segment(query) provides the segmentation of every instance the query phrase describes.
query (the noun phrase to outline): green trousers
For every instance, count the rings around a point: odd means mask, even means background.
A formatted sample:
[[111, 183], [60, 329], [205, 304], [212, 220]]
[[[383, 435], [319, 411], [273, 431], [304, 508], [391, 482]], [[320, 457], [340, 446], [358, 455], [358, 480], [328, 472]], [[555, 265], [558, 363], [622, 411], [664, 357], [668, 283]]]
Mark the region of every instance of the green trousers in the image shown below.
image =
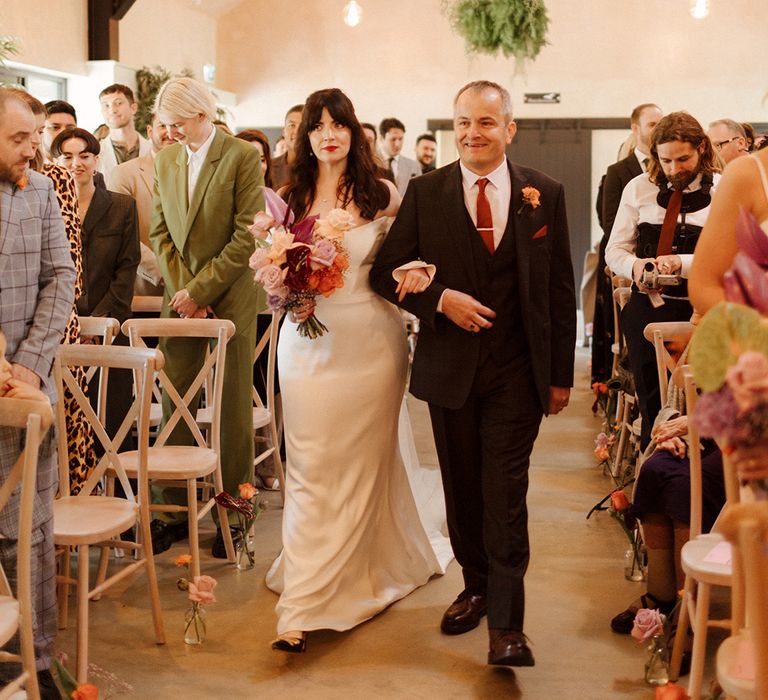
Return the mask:
[[[253, 357], [256, 340], [256, 315], [246, 328], [239, 327], [227, 345], [221, 414], [220, 440], [223, 489], [237, 498], [239, 483], [253, 483], [254, 474], [253, 405], [252, 401]], [[172, 338], [160, 339], [159, 347], [165, 357], [165, 372], [182, 397], [193, 382], [205, 360], [206, 349], [211, 341], [206, 338]], [[185, 483], [179, 482], [181, 488], [169, 487], [153, 487], [153, 503], [186, 504]], [[167, 441], [167, 445], [191, 445], [195, 443], [187, 424], [180, 420]], [[163, 392], [163, 425], [174, 411], [173, 401]], [[164, 513], [159, 516], [167, 522], [177, 523], [186, 519], [185, 513]], [[200, 398], [199, 393], [190, 404], [190, 412], [195, 416]], [[229, 513], [230, 523], [237, 524], [237, 518], [234, 513]], [[214, 507], [213, 516], [217, 522], [217, 512]]]

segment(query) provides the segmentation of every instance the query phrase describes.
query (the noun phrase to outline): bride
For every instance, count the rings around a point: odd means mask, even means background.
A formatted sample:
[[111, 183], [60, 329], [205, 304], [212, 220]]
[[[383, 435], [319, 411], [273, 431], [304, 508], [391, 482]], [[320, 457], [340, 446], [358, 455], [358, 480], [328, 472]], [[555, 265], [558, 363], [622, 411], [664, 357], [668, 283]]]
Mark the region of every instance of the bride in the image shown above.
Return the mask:
[[[400, 203], [393, 184], [377, 178], [375, 164], [350, 100], [338, 88], [314, 92], [306, 102], [297, 140], [293, 180], [283, 194], [299, 220], [313, 215], [326, 216], [333, 208], [344, 208], [356, 221], [343, 240], [351, 261], [343, 287], [330, 296], [293, 312], [282, 326], [278, 349], [278, 365], [284, 414], [287, 458], [287, 478], [282, 530], [283, 550], [267, 574], [267, 587], [281, 595], [276, 607], [278, 636], [271, 648], [291, 652], [304, 652], [307, 632], [320, 629], [346, 630], [368, 619], [444, 570], [453, 553], [432, 517], [417, 508], [411, 484], [422, 492], [430, 490], [418, 465], [404, 466], [399, 442], [411, 439], [405, 420], [399, 441], [398, 423], [403, 399], [407, 366], [406, 336], [398, 310], [369, 289], [367, 273]], [[300, 335], [296, 326], [313, 312], [329, 331], [315, 340]], [[419, 293], [430, 283], [425, 274], [413, 270], [402, 283], [403, 292]], [[406, 444], [411, 461], [415, 450]], [[436, 475], [431, 486], [434, 498]]]

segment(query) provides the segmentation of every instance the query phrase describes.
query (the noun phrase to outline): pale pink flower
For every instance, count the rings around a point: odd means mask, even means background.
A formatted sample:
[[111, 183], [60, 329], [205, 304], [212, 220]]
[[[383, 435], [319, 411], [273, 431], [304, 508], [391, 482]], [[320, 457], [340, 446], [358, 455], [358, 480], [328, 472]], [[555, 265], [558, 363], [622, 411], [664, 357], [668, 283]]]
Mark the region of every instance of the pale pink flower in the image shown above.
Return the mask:
[[345, 210], [340, 208], [335, 208], [329, 212], [326, 218], [330, 226], [340, 231], [346, 231], [353, 227], [354, 221], [354, 216]]
[[284, 282], [286, 270], [282, 269], [277, 265], [273, 264], [269, 264], [258, 269], [255, 275], [255, 279], [261, 283], [269, 294], [280, 295], [280, 291], [284, 286]]
[[327, 239], [321, 238], [315, 244], [310, 255], [310, 266], [314, 271], [323, 267], [329, 267], [334, 261], [337, 255], [337, 250], [334, 244]]
[[206, 605], [217, 602], [213, 592], [217, 584], [216, 579], [206, 575], [195, 576], [192, 582], [189, 583], [188, 593], [188, 597], [190, 601]]
[[248, 227], [248, 231], [256, 238], [263, 240], [267, 238], [269, 229], [276, 224], [274, 218], [265, 212], [259, 211], [255, 215], [253, 224]]
[[249, 260], [249, 267], [252, 269], [257, 270], [271, 263], [271, 259], [267, 250], [262, 248], [256, 248]]
[[663, 633], [664, 627], [664, 618], [659, 611], [645, 608], [642, 608], [637, 611], [631, 633], [632, 638], [641, 643], [646, 641], [656, 635]]
[[274, 263], [280, 265], [286, 261], [286, 251], [294, 245], [294, 235], [281, 227], [273, 231], [271, 241], [271, 247], [269, 253], [270, 257]]
[[737, 404], [741, 411], [753, 409], [758, 401], [768, 399], [768, 358], [762, 353], [748, 350], [740, 355], [736, 364], [726, 370], [726, 382], [731, 389]]

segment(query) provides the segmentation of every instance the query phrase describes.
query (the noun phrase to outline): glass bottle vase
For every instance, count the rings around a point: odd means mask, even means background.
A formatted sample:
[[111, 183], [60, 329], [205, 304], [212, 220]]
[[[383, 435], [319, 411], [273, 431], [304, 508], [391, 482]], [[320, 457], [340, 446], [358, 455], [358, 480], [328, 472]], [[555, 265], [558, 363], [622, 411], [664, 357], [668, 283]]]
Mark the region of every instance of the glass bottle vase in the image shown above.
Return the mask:
[[648, 648], [648, 658], [645, 665], [645, 679], [648, 684], [656, 686], [665, 685], [669, 682], [669, 654], [666, 638], [664, 634], [658, 634], [653, 636], [650, 640]]
[[205, 608], [198, 603], [192, 603], [191, 607], [186, 611], [185, 616], [184, 642], [189, 645], [200, 645], [205, 641], [207, 634], [205, 617], [206, 613]]
[[625, 579], [637, 582], [645, 580], [645, 573], [642, 560], [643, 555], [639, 548], [631, 547], [625, 550], [624, 557], [624, 571]]
[[238, 570], [243, 571], [253, 569], [255, 564], [254, 549], [254, 544], [252, 535], [249, 531], [235, 543], [236, 557], [235, 565]]

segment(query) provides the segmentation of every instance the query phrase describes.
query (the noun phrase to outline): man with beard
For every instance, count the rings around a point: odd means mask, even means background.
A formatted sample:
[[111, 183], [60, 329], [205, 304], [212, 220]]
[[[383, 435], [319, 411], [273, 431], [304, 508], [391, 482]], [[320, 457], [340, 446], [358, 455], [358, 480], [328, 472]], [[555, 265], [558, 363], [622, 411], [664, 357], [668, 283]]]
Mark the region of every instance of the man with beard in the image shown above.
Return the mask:
[[150, 151], [150, 143], [138, 133], [135, 127], [134, 120], [138, 108], [132, 89], [126, 85], [114, 84], [103, 89], [99, 96], [102, 116], [109, 127], [109, 135], [100, 141], [100, 149], [99, 170], [108, 181], [111, 172], [117, 165], [138, 157], [148, 155]]
[[436, 170], [436, 150], [437, 146], [435, 136], [430, 133], [424, 133], [417, 138], [415, 150], [417, 159], [421, 166], [422, 174]]
[[108, 190], [129, 195], [135, 199], [137, 207], [141, 254], [141, 261], [138, 268], [134, 289], [135, 295], [162, 295], [163, 290], [162, 274], [157, 263], [156, 257], [149, 245], [149, 231], [152, 213], [152, 202], [154, 182], [153, 166], [155, 157], [160, 150], [174, 142], [168, 135], [166, 127], [161, 122], [154, 113], [146, 130], [151, 146], [150, 153], [120, 164], [111, 172], [108, 181]]
[[[614, 273], [633, 280], [632, 295], [621, 316], [621, 326], [625, 337], [642, 417], [641, 445], [644, 450], [650, 440], [650, 431], [661, 405], [654, 351], [643, 335], [645, 326], [650, 322], [685, 321], [691, 317], [692, 308], [688, 299], [687, 278], [697, 240], [708, 215], [712, 194], [719, 180], [719, 168], [712, 144], [700, 124], [687, 112], [674, 112], [662, 118], [652, 132], [648, 172], [633, 179], [624, 189], [605, 254], [606, 262]], [[649, 279], [656, 274], [679, 277], [679, 285], [652, 284]]]

